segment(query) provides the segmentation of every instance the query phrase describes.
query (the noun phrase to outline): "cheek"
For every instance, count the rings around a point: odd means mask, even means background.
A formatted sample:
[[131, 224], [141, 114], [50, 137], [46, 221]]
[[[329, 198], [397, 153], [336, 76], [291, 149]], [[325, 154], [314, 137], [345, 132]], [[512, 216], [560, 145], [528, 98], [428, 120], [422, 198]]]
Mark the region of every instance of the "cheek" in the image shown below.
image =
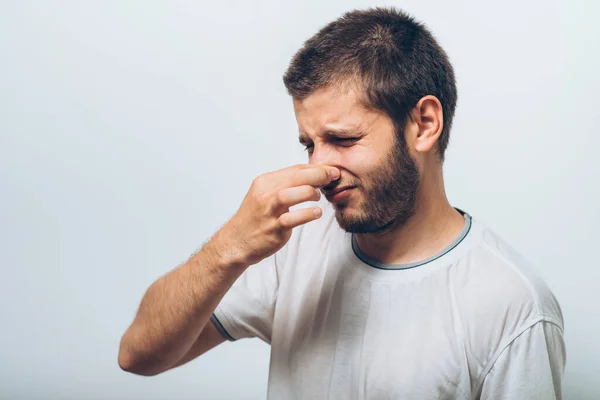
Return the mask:
[[365, 148], [352, 147], [354, 148], [347, 148], [340, 152], [342, 166], [352, 175], [354, 179], [359, 181], [361, 185], [369, 185], [369, 177], [377, 171], [377, 167], [382, 163], [380, 156]]

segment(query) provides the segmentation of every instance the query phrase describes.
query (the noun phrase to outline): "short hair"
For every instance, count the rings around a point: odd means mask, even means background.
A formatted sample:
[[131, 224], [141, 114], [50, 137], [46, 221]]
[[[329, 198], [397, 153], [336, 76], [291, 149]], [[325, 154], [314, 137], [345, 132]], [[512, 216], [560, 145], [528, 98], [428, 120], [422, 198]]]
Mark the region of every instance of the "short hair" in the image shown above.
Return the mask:
[[283, 77], [287, 91], [293, 98], [302, 99], [321, 88], [340, 88], [356, 84], [362, 93], [360, 101], [365, 107], [385, 112], [392, 120], [398, 133], [402, 132], [412, 109], [423, 96], [430, 95], [437, 97], [443, 108], [443, 128], [439, 138], [437, 150], [443, 163], [457, 100], [457, 92], [454, 71], [447, 55], [424, 24], [418, 22], [406, 13], [393, 7], [378, 7], [365, 10], [353, 10], [326, 25], [307, 41], [292, 59]]

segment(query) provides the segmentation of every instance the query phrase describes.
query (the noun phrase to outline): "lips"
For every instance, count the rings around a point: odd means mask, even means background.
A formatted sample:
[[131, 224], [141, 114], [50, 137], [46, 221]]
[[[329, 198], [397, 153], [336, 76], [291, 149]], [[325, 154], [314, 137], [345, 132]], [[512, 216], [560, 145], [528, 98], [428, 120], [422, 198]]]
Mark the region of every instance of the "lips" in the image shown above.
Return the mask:
[[345, 190], [353, 188], [353, 186], [346, 186], [344, 187], [336, 188], [336, 189], [328, 191], [323, 191], [323, 192], [327, 197], [331, 197]]

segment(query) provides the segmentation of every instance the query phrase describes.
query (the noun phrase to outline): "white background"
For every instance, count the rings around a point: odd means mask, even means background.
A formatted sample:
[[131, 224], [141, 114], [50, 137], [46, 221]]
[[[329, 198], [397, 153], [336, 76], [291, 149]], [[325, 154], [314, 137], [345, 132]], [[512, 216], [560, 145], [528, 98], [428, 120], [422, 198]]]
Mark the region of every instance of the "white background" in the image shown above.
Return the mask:
[[[323, 25], [351, 9], [392, 3], [337, 1], [67, 1], [1, 1], [0, 14], [0, 399], [265, 399], [269, 348], [257, 339], [227, 343], [187, 365], [150, 379], [122, 372], [117, 365], [118, 344], [149, 284], [187, 258], [235, 212], [255, 175], [307, 160], [298, 143], [294, 113], [280, 78], [294, 52]], [[395, 3], [427, 24], [448, 52], [458, 77], [459, 103], [444, 171], [450, 202], [480, 219], [511, 243], [536, 266], [561, 303], [565, 317], [568, 362], [564, 384], [566, 399], [600, 399], [597, 365], [600, 360], [598, 229], [600, 222], [598, 107], [600, 56], [599, 1], [408, 1]]]

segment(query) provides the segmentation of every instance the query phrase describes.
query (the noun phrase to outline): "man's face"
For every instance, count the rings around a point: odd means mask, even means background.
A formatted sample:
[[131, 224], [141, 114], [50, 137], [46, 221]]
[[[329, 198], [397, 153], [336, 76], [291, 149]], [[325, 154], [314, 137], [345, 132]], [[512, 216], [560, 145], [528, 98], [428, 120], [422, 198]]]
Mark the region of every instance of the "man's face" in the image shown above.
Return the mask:
[[[419, 172], [405, 145], [404, 140], [399, 138], [391, 119], [384, 113], [364, 108], [357, 100], [356, 92], [352, 90], [342, 93], [337, 93], [330, 89], [319, 89], [302, 100], [293, 100], [300, 133], [300, 142], [307, 147], [310, 164], [335, 166], [341, 170], [340, 179], [320, 189], [334, 207], [337, 221], [341, 228], [349, 232], [360, 233], [379, 232], [391, 227], [404, 224], [414, 211], [419, 183]], [[347, 189], [337, 193], [341, 189]]]

